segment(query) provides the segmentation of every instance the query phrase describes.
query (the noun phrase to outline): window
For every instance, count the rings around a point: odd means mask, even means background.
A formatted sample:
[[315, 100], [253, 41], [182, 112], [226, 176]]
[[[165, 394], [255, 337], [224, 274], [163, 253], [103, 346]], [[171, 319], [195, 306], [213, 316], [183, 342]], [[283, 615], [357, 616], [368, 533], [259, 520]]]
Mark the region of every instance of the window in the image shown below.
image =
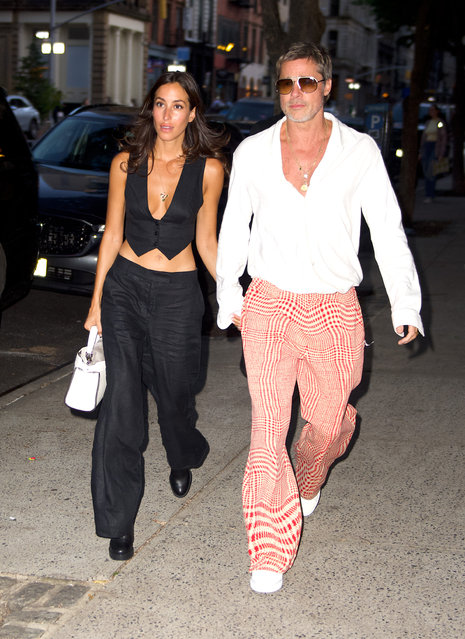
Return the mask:
[[40, 146], [35, 147], [33, 157], [35, 161], [56, 166], [62, 166], [85, 170], [108, 171], [113, 158], [119, 150], [118, 140], [122, 139], [127, 132], [129, 126], [122, 124], [118, 126], [113, 122], [87, 120], [83, 118], [75, 118], [71, 117], [64, 120], [60, 127], [51, 132], [44, 140]]
[[251, 47], [251, 49], [249, 58], [253, 63], [256, 59], [256, 40], [257, 32], [256, 28], [252, 28]]
[[82, 24], [74, 24], [68, 26], [68, 40], [89, 40], [89, 29], [88, 25]]
[[340, 0], [330, 0], [330, 8], [329, 13], [330, 17], [338, 17], [340, 12]]
[[171, 23], [171, 19], [172, 7], [171, 3], [167, 3], [167, 14], [166, 12], [167, 17], [164, 21], [163, 44], [167, 46], [171, 46], [171, 29], [172, 31]]
[[218, 45], [225, 46], [229, 43], [233, 43], [237, 48], [239, 44], [239, 26], [237, 22], [218, 16], [218, 28], [217, 37]]
[[250, 60], [249, 53], [249, 28], [248, 24], [244, 24], [243, 32], [242, 49], [243, 56], [249, 60]]
[[9, 100], [9, 103], [11, 107], [19, 108], [23, 108], [27, 106], [28, 106], [22, 99], [18, 98], [14, 98]]
[[176, 8], [175, 18], [176, 24], [176, 45], [180, 45], [184, 44], [183, 18], [183, 7], [177, 5]]

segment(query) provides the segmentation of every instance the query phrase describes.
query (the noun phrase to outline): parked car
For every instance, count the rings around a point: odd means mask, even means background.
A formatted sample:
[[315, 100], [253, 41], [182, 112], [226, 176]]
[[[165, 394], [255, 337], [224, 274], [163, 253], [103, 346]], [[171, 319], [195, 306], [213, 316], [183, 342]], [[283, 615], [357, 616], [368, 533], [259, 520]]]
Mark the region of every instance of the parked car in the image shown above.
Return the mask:
[[[454, 110], [454, 106], [450, 104], [445, 104], [434, 102], [421, 102], [419, 107], [418, 120], [418, 131], [422, 132], [429, 117], [429, 110], [432, 105], [437, 106], [441, 115], [447, 124], [449, 124]], [[392, 125], [393, 129], [401, 130], [403, 126], [403, 107], [402, 102], [398, 102], [393, 105], [392, 112]]]
[[223, 114], [216, 114], [211, 116], [212, 119], [228, 122], [236, 126], [240, 131], [243, 136], [249, 135], [252, 125], [256, 123], [267, 119], [273, 116], [275, 105], [274, 99], [264, 98], [252, 98], [242, 98], [233, 103], [231, 107]]
[[[39, 172], [39, 219], [41, 228], [39, 260], [33, 284], [38, 287], [87, 294], [92, 293], [99, 247], [105, 226], [106, 207], [109, 171], [112, 159], [119, 149], [119, 143], [131, 126], [137, 113], [137, 108], [112, 105], [83, 106], [75, 110], [46, 134], [34, 147], [32, 151], [34, 162]], [[239, 132], [226, 124], [232, 132], [231, 140], [232, 148], [226, 150], [231, 152], [242, 138]], [[212, 127], [223, 127], [223, 124], [212, 123]]]
[[40, 116], [39, 112], [31, 103], [27, 98], [17, 95], [8, 95], [7, 100], [23, 132], [31, 139], [36, 139], [39, 131], [40, 121]]
[[37, 260], [38, 247], [37, 205], [38, 191], [38, 178], [33, 164], [29, 147], [8, 103], [5, 90], [0, 89], [0, 262], [0, 309], [4, 309], [25, 295], [30, 289]]
[[112, 105], [85, 106], [75, 110], [43, 136], [32, 150], [33, 159], [39, 174], [39, 210], [40, 234], [39, 259], [33, 284], [38, 287], [89, 294], [93, 287], [100, 241], [105, 227], [106, 206], [109, 170], [112, 159], [119, 149], [119, 142], [130, 128], [137, 113], [137, 108]]

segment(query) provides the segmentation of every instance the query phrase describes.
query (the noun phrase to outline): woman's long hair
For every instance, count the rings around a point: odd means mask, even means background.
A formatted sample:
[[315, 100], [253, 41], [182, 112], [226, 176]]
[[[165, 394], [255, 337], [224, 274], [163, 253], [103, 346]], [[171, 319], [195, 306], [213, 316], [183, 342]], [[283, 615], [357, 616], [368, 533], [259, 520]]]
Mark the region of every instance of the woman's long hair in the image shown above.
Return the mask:
[[229, 135], [223, 131], [218, 132], [209, 127], [204, 115], [204, 107], [198, 86], [192, 75], [187, 72], [174, 71], [162, 74], [146, 96], [135, 123], [130, 132], [123, 141], [123, 150], [129, 153], [127, 172], [132, 173], [138, 171], [143, 163], [150, 157], [153, 165], [155, 144], [157, 136], [153, 121], [153, 110], [156, 93], [161, 86], [171, 83], [178, 83], [186, 92], [188, 97], [190, 110], [196, 108], [195, 119], [187, 125], [182, 146], [185, 162], [189, 163], [194, 161], [200, 157], [215, 158], [221, 161], [226, 171], [228, 167], [225, 156], [222, 150], [229, 140]]

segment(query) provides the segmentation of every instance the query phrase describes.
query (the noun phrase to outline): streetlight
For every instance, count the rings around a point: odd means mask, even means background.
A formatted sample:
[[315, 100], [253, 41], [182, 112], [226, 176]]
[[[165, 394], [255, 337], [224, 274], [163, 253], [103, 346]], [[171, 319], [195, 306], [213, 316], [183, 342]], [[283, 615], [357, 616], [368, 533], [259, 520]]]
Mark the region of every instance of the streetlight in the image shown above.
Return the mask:
[[65, 53], [65, 43], [61, 42], [43, 42], [41, 45], [41, 52], [46, 55], [51, 54], [59, 55]]

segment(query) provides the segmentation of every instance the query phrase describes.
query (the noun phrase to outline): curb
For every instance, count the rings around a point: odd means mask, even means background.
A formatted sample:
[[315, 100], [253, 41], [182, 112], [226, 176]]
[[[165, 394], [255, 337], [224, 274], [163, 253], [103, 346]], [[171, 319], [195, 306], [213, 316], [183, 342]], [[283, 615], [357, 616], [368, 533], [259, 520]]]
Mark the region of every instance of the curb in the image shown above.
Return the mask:
[[36, 391], [42, 390], [48, 386], [61, 380], [71, 375], [74, 369], [74, 362], [72, 363], [63, 365], [61, 367], [43, 375], [30, 382], [28, 382], [8, 392], [0, 398], [0, 410], [4, 409]]

